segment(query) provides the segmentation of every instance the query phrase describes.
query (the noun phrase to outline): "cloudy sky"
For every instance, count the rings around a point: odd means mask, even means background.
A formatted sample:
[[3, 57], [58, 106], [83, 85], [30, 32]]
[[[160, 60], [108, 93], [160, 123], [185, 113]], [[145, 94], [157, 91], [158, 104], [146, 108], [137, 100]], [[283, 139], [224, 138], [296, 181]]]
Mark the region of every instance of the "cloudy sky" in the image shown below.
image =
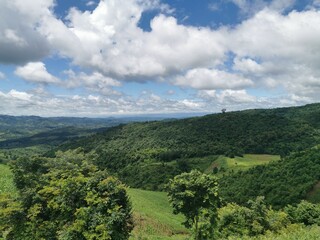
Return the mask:
[[222, 108], [233, 110], [300, 105], [320, 101], [320, 0], [100, 0], [0, 0], [0, 114], [55, 116], [104, 116], [129, 114], [218, 112]]

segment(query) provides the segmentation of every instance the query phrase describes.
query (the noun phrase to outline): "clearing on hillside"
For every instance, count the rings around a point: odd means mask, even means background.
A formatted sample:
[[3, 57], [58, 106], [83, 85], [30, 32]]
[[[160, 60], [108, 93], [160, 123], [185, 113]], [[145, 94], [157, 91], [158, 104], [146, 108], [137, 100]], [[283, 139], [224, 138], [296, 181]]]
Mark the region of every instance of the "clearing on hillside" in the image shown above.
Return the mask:
[[171, 212], [173, 211], [168, 201], [167, 196], [165, 192], [156, 192], [137, 189], [128, 189], [128, 193], [132, 201], [134, 218], [135, 227], [132, 233], [131, 239], [186, 239], [189, 234], [188, 230], [181, 224], [185, 218], [181, 215], [175, 215]]
[[216, 167], [218, 170], [218, 175], [234, 171], [244, 170], [248, 170], [248, 169], [258, 165], [268, 164], [269, 162], [281, 160], [279, 155], [257, 154], [244, 154], [243, 157], [235, 156], [237, 157], [232, 158], [224, 156], [219, 156], [217, 160], [215, 160], [205, 172], [209, 173], [213, 172]]

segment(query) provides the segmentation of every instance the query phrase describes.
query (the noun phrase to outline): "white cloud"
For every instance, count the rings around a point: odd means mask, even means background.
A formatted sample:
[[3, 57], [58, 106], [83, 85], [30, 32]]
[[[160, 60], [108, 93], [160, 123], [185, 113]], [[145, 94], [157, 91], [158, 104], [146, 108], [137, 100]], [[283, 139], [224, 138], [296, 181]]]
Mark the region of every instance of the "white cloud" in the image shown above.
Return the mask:
[[198, 68], [194, 69], [188, 71], [184, 76], [180, 76], [176, 78], [176, 84], [183, 86], [190, 86], [196, 89], [204, 89], [208, 90], [213, 89], [237, 89], [245, 87], [252, 86], [254, 82], [239, 75], [213, 69], [212, 70], [204, 68]]
[[[314, 101], [319, 100], [320, 71], [318, 65], [320, 62], [320, 42], [316, 39], [320, 39], [320, 12], [315, 10], [299, 12], [292, 12], [285, 16], [277, 12], [265, 9], [257, 14], [252, 18], [242, 23], [233, 30], [229, 32], [231, 41], [229, 43], [230, 48], [236, 55], [234, 62], [234, 69], [241, 73], [246, 77], [250, 79], [255, 79], [258, 86], [284, 87], [288, 93], [303, 96], [313, 97]], [[258, 59], [258, 62], [253, 59]]]
[[0, 80], [7, 78], [6, 77], [6, 75], [4, 73], [0, 72]]
[[219, 103], [220, 104], [226, 104], [230, 105], [235, 104], [242, 104], [256, 102], [257, 98], [254, 96], [248, 94], [246, 90], [242, 89], [243, 90], [236, 90], [226, 89], [228, 90], [223, 90], [219, 92], [219, 93], [213, 90], [203, 90], [199, 92], [199, 96], [203, 98], [213, 100]]
[[242, 13], [242, 14], [246, 15], [251, 16], [262, 10], [266, 8], [279, 12], [282, 12], [289, 9], [293, 7], [296, 2], [296, 0], [274, 0], [270, 1], [262, 0], [229, 0], [239, 7]]
[[18, 91], [14, 89], [6, 93], [0, 91], [0, 109], [2, 114], [17, 115], [65, 116], [106, 116], [122, 114], [183, 113], [181, 112], [217, 112], [226, 107], [227, 111], [253, 108], [264, 108], [285, 106], [298, 105], [309, 103], [311, 99], [294, 95], [284, 96], [277, 98], [258, 98], [250, 95], [244, 90], [223, 90], [218, 92], [205, 90], [200, 90], [198, 98], [186, 98], [178, 100], [167, 99], [156, 95], [150, 92], [136, 98], [125, 96], [112, 97], [93, 94], [85, 95], [53, 96], [49, 94], [45, 94], [42, 90], [37, 89], [31, 92]]
[[26, 66], [19, 67], [16, 69], [15, 74], [24, 79], [27, 81], [37, 83], [47, 84], [52, 83], [58, 83], [61, 81], [49, 73], [48, 72], [44, 63], [40, 62], [31, 62], [25, 65]]
[[[0, 2], [0, 63], [27, 64], [16, 69], [16, 74], [26, 80], [35, 83], [54, 83], [67, 88], [85, 88], [95, 97], [100, 96], [95, 101], [93, 97], [80, 98], [84, 105], [92, 100], [104, 106], [110, 106], [107, 111], [140, 111], [142, 106], [151, 111], [174, 111], [192, 109], [207, 109], [207, 100], [211, 97], [218, 104], [225, 102], [231, 104], [258, 104], [259, 100], [267, 105], [264, 100], [250, 95], [244, 89], [248, 87], [254, 88], [283, 89], [285, 97], [274, 101], [280, 104], [320, 100], [320, 53], [320, 13], [315, 7], [299, 12], [295, 11], [283, 14], [291, 8], [295, 1], [287, 0], [264, 1], [260, 0], [233, 0], [246, 14], [247, 19], [236, 26], [217, 29], [192, 27], [179, 24], [176, 18], [167, 15], [175, 10], [157, 0], [101, 0], [93, 11], [82, 12], [76, 9], [70, 9], [66, 23], [56, 18], [52, 12], [55, 0], [6, 0]], [[149, 94], [138, 99], [131, 98], [114, 90], [127, 81], [143, 82], [150, 81], [166, 81], [176, 85], [202, 90], [205, 97], [203, 102], [188, 98], [178, 101], [163, 99], [159, 96]], [[73, 64], [81, 68], [80, 72], [67, 71], [67, 80], [61, 82], [49, 72], [41, 61], [50, 54], [71, 59]], [[142, 12], [159, 8], [164, 14], [160, 14], [153, 18], [150, 24], [151, 31], [147, 32], [138, 27]], [[67, 108], [73, 104], [72, 98], [51, 97], [53, 101], [39, 101], [42, 105], [49, 104], [54, 105], [60, 103]], [[38, 92], [33, 92], [29, 100], [38, 99], [41, 93], [40, 88]], [[235, 56], [232, 64], [227, 57], [229, 53]], [[117, 95], [118, 101], [112, 98]], [[15, 98], [7, 93], [7, 97]]]
[[112, 89], [112, 87], [118, 87], [122, 84], [118, 81], [109, 77], [105, 77], [105, 76], [98, 72], [94, 72], [90, 74], [89, 74], [82, 72], [76, 73], [72, 70], [69, 70], [64, 72], [69, 77], [60, 85], [67, 88], [71, 88], [84, 87], [89, 90], [93, 92], [97, 92], [102, 94], [105, 95], [120, 95], [120, 93]]
[[206, 28], [198, 28], [179, 25], [175, 18], [159, 15], [154, 18], [151, 23], [151, 32], [144, 32], [138, 25], [142, 12], [153, 7], [157, 6], [165, 11], [166, 7], [159, 5], [157, 1], [113, 0], [109, 1], [100, 1], [99, 5], [91, 12], [81, 12], [75, 9], [70, 10], [68, 17], [69, 23], [66, 27], [62, 22], [55, 19], [47, 19], [46, 23], [41, 27], [41, 33], [46, 36], [51, 44], [61, 54], [72, 59], [75, 64], [86, 67], [92, 68], [110, 77], [133, 81], [144, 81], [169, 75], [173, 73], [184, 71], [194, 67], [214, 66], [222, 62], [224, 55], [224, 40], [222, 34]]
[[30, 94], [27, 94], [29, 93], [17, 91], [13, 89], [14, 90], [9, 91], [7, 95], [7, 96], [12, 98], [14, 99], [26, 101], [30, 101], [32, 96], [34, 95]]
[[174, 100], [164, 99], [152, 93], [136, 98], [121, 96], [115, 98], [111, 97], [92, 94], [86, 95], [56, 96], [52, 96], [40, 93], [39, 94], [35, 91], [32, 93], [23, 92], [15, 90], [8, 91], [8, 93], [0, 92], [0, 109], [3, 114], [18, 115], [28, 115], [57, 116], [107, 116], [115, 114], [135, 114], [158, 113], [175, 113], [199, 111], [199, 108], [204, 109], [205, 105], [203, 102], [189, 99], [179, 100]]
[[227, 89], [229, 90], [223, 90], [217, 97], [218, 102], [226, 104], [239, 103], [251, 103], [256, 101], [256, 97], [253, 96], [248, 94], [246, 90], [231, 90]]
[[10, 1], [6, 0], [0, 2], [0, 63], [10, 64], [23, 63], [30, 61], [37, 60], [49, 54], [49, 46], [45, 36], [41, 35], [37, 29], [39, 24], [41, 24], [43, 17], [51, 14], [49, 8], [53, 5], [53, 1], [46, 0], [42, 1], [38, 0], [33, 1], [29, 0], [24, 1], [20, 0], [14, 0]]
[[218, 11], [220, 7], [218, 3], [210, 3], [208, 6], [209, 10], [214, 11], [212, 12]]
[[96, 5], [96, 2], [94, 1], [88, 1], [86, 4], [86, 6], [92, 6]]
[[114, 86], [120, 86], [121, 84], [120, 82], [111, 78], [105, 76], [98, 72], [94, 72], [90, 75], [83, 72], [77, 73], [76, 73], [72, 70], [69, 70], [64, 72], [68, 75], [68, 79], [65, 83], [67, 87], [73, 88], [83, 86], [89, 87], [93, 87], [96, 86], [100, 88]]

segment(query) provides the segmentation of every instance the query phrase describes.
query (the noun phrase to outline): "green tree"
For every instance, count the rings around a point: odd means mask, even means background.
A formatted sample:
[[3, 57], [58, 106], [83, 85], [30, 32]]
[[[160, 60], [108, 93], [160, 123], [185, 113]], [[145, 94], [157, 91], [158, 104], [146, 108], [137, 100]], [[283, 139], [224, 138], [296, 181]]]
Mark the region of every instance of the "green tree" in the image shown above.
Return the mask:
[[[20, 195], [18, 201], [20, 204], [11, 205], [4, 201], [2, 205], [6, 208], [0, 211], [10, 210], [9, 212], [13, 219], [9, 222], [12, 226], [6, 226], [7, 235], [7, 239], [25, 239], [74, 240], [99, 239], [103, 240], [116, 239], [123, 240], [128, 238], [133, 226], [132, 224], [131, 207], [126, 191], [126, 187], [118, 180], [110, 175], [105, 171], [98, 170], [96, 166], [92, 165], [85, 155], [80, 150], [57, 153], [57, 157], [53, 159], [43, 158], [35, 158], [30, 161], [26, 159], [17, 161], [13, 168]], [[21, 216], [17, 222], [16, 216]], [[29, 170], [34, 173], [30, 174]]]
[[220, 204], [220, 200], [218, 194], [218, 185], [216, 177], [204, 174], [196, 170], [194, 170], [189, 173], [183, 173], [170, 180], [167, 187], [169, 200], [174, 210], [174, 214], [182, 213], [186, 218], [184, 225], [188, 228], [192, 228], [195, 240], [206, 239], [212, 239], [217, 220], [217, 210]]
[[268, 231], [272, 231], [276, 232], [287, 226], [290, 222], [288, 216], [289, 215], [282, 211], [274, 211], [271, 207], [266, 205], [264, 201], [264, 197], [259, 196], [254, 200], [248, 200], [247, 207], [238, 205], [234, 203], [229, 203], [225, 206], [219, 209], [219, 222], [218, 224], [219, 234], [221, 238], [226, 239], [230, 236], [235, 236], [241, 239], [242, 237], [247, 235], [252, 236], [256, 236], [262, 234], [264, 234]]
[[285, 211], [289, 216], [291, 222], [294, 223], [302, 223], [306, 225], [311, 225], [315, 224], [320, 225], [320, 205], [311, 203], [304, 200], [295, 206], [289, 205], [285, 207]]

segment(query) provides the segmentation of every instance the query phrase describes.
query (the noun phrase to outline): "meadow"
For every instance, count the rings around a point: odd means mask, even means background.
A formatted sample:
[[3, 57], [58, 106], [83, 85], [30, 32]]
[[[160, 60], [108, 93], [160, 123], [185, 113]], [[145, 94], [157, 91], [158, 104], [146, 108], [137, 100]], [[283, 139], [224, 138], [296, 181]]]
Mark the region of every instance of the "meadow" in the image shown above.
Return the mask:
[[255, 166], [260, 165], [264, 165], [269, 163], [273, 161], [277, 161], [281, 159], [279, 155], [257, 154], [244, 154], [242, 157], [238, 156], [236, 156], [233, 158], [228, 157], [220, 155], [205, 172], [209, 173], [212, 172], [215, 167], [217, 167], [220, 171], [220, 173], [224, 173], [235, 172], [241, 170], [247, 170]]

